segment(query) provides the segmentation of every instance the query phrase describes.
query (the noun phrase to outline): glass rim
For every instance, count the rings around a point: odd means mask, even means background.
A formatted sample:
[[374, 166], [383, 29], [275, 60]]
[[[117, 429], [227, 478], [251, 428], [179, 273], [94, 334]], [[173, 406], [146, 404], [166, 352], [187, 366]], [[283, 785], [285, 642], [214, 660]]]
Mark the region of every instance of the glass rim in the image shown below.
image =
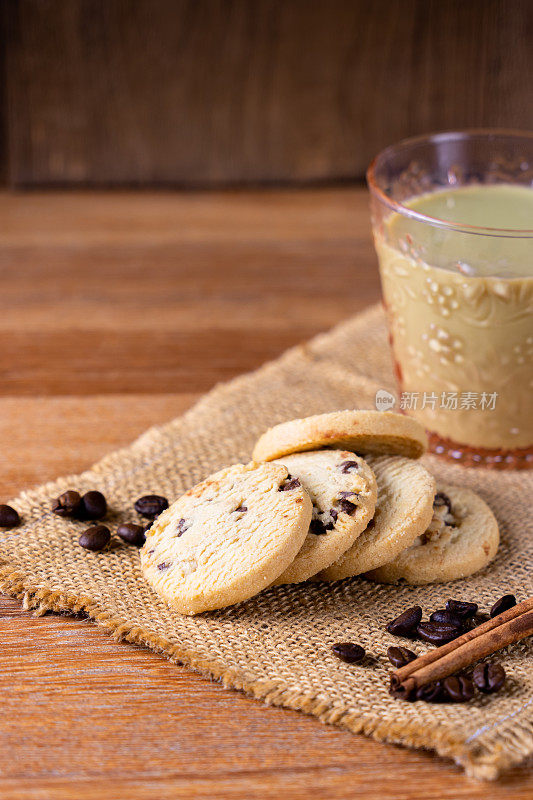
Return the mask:
[[428, 215], [412, 209], [400, 202], [393, 199], [378, 185], [375, 172], [380, 161], [401, 149], [423, 144], [438, 144], [444, 141], [448, 141], [481, 138], [487, 139], [493, 138], [524, 139], [529, 140], [533, 143], [533, 131], [516, 129], [484, 128], [472, 128], [474, 129], [452, 130], [426, 134], [405, 138], [383, 149], [373, 158], [366, 172], [366, 180], [370, 192], [390, 209], [406, 217], [437, 227], [453, 231], [480, 235], [519, 238], [528, 238], [533, 237], [533, 228], [528, 229], [520, 228], [500, 228], [469, 225], [453, 222]]

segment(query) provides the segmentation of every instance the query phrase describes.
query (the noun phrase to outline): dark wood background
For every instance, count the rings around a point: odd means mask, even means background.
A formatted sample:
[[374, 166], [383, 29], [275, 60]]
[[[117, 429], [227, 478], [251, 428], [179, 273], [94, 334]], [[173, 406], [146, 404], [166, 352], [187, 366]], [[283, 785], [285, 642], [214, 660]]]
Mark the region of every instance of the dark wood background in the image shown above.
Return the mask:
[[371, 157], [383, 146], [405, 136], [451, 127], [490, 126], [533, 128], [533, 0], [191, 0], [4, 0], [5, 59], [0, 99], [4, 133], [2, 168], [8, 186], [159, 185], [192, 186], [279, 182], [313, 182], [361, 179]]

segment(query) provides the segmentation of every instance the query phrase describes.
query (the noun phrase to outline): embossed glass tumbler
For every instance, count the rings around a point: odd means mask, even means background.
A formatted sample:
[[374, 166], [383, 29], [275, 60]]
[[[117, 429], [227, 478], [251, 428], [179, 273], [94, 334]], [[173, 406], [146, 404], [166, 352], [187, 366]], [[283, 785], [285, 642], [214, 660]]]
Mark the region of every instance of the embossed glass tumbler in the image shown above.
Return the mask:
[[460, 463], [503, 469], [533, 468], [533, 132], [475, 130], [437, 134], [406, 140], [381, 152], [369, 167], [367, 178], [370, 191], [373, 233], [379, 262], [382, 290], [399, 388], [399, 408], [421, 421], [429, 431], [431, 451]]

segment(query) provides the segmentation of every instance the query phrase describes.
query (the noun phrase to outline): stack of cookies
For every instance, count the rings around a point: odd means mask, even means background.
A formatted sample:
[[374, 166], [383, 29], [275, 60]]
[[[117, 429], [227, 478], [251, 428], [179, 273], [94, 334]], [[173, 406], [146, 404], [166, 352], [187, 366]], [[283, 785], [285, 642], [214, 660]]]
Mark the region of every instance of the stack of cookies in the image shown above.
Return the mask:
[[140, 555], [144, 576], [158, 594], [181, 613], [194, 614], [227, 606], [250, 598], [269, 586], [307, 581], [333, 581], [360, 575], [376, 582], [422, 584], [447, 581], [464, 577], [486, 566], [495, 556], [499, 541], [498, 525], [490, 508], [471, 490], [449, 486], [437, 486], [434, 478], [417, 460], [427, 448], [426, 432], [415, 420], [395, 413], [360, 410], [348, 410], [288, 421], [269, 429], [255, 444], [252, 463], [229, 466], [196, 485], [159, 516], [150, 529]]

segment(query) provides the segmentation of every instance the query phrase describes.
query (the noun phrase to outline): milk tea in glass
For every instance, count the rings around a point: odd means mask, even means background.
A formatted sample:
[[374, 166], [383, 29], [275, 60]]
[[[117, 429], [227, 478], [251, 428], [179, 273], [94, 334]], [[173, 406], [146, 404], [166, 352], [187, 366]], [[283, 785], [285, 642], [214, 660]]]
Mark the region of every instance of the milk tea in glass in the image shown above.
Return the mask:
[[367, 172], [371, 198], [372, 223], [399, 392], [398, 407], [425, 424], [432, 451], [460, 463], [497, 468], [532, 468], [533, 464], [533, 134], [495, 131], [474, 131], [439, 134], [405, 141], [380, 153]]

